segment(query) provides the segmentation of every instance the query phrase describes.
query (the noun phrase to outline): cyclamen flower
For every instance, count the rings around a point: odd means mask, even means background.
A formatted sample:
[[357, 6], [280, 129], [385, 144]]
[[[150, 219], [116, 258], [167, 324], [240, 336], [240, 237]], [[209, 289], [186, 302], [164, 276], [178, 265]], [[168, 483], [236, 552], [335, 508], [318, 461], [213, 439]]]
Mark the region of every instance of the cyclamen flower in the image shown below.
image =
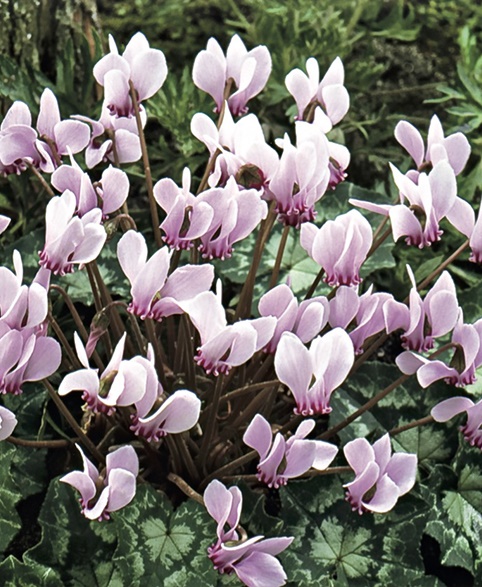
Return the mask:
[[464, 324], [462, 310], [459, 310], [459, 317], [452, 334], [452, 340], [455, 350], [449, 365], [440, 360], [431, 360], [410, 351], [403, 352], [396, 359], [397, 365], [402, 372], [409, 375], [416, 373], [419, 384], [425, 388], [435, 381], [443, 379], [449, 384], [461, 387], [474, 383], [476, 379], [476, 369], [482, 365], [482, 319], [472, 324]]
[[[119, 117], [111, 116], [108, 109], [103, 106], [100, 119], [97, 121], [84, 116], [78, 115], [74, 117], [91, 125], [91, 137], [85, 152], [86, 166], [91, 169], [103, 161], [109, 161], [116, 164], [130, 163], [138, 161], [142, 155], [136, 120], [134, 117]], [[145, 111], [141, 106], [140, 115], [143, 129], [147, 119]]]
[[153, 411], [144, 398], [136, 404], [137, 413], [132, 418], [133, 422], [130, 428], [136, 435], [141, 436], [149, 442], [156, 441], [168, 434], [175, 434], [187, 431], [194, 427], [199, 419], [201, 406], [201, 402], [192, 391], [185, 390], [177, 390], [162, 403], [158, 408]]
[[[100, 474], [97, 468], [85, 456], [80, 446], [76, 445], [83, 462], [83, 471], [73, 471], [62, 477], [60, 481], [68, 484], [75, 488], [81, 495], [80, 501], [83, 515], [90, 520], [109, 520], [111, 512], [115, 512], [129, 504], [134, 497], [136, 490], [136, 480], [139, 470], [139, 464], [137, 454], [131, 446], [124, 446], [107, 455], [105, 471]], [[102, 488], [99, 495], [98, 487]]]
[[260, 121], [253, 113], [242, 118], [235, 123], [229, 109], [226, 109], [219, 130], [213, 120], [203, 113], [196, 113], [193, 117], [191, 123], [191, 131], [193, 135], [206, 145], [212, 158], [217, 153], [214, 168], [208, 179], [208, 185], [212, 187], [225, 185], [230, 176], [235, 176], [237, 183], [247, 189], [253, 188], [260, 190], [261, 196], [266, 193], [271, 179], [279, 165], [279, 157], [276, 151], [267, 144]]
[[267, 215], [268, 208], [266, 202], [261, 199], [257, 191], [253, 189], [247, 190], [240, 190], [234, 177], [230, 177], [225, 188], [212, 188], [198, 195], [198, 202], [204, 202], [210, 205], [214, 212], [213, 218], [207, 231], [200, 236], [201, 244], [199, 248], [203, 257], [208, 259], [219, 258], [223, 260], [230, 257], [235, 243], [247, 237]]
[[104, 103], [112, 115], [118, 117], [131, 117], [134, 113], [130, 96], [129, 81], [133, 85], [137, 93], [137, 97], [140, 102], [153, 96], [162, 87], [167, 75], [167, 68], [164, 54], [160, 50], [150, 48], [149, 43], [144, 35], [138, 31], [128, 42], [122, 55], [119, 55], [117, 47], [113, 37], [109, 34], [109, 45], [110, 53], [104, 56], [94, 67], [93, 73], [96, 80], [105, 90], [105, 98]]
[[434, 165], [443, 160], [448, 161], [456, 176], [463, 170], [468, 160], [471, 149], [467, 139], [460, 131], [445, 138], [441, 122], [435, 114], [430, 122], [427, 139], [427, 148], [424, 147], [424, 142], [420, 133], [414, 126], [406, 121], [400, 121], [395, 128], [395, 138], [413, 159], [417, 167], [417, 171], [411, 170], [407, 174], [412, 180], [416, 181], [418, 174], [428, 166]]
[[445, 422], [457, 415], [466, 411], [467, 417], [467, 423], [459, 428], [471, 446], [476, 446], [482, 450], [482, 399], [474, 405], [474, 402], [468, 398], [464, 397], [453, 397], [439, 403], [431, 409], [431, 414], [435, 421], [440, 422]]
[[40, 110], [37, 122], [37, 128], [40, 138], [37, 133], [32, 127], [32, 117], [28, 107], [24, 102], [16, 101], [8, 111], [0, 128], [0, 173], [8, 174], [13, 173], [21, 173], [27, 168], [27, 164], [31, 164], [47, 173], [52, 173], [60, 163], [60, 157], [70, 152], [76, 153], [85, 148], [89, 141], [89, 129], [83, 122], [71, 120], [61, 120], [57, 99], [50, 89], [45, 89], [40, 100]]
[[248, 587], [280, 587], [286, 583], [287, 577], [280, 563], [275, 557], [289, 546], [294, 538], [290, 537], [281, 537], [266, 539], [262, 536], [258, 536], [245, 540], [241, 540], [237, 530], [240, 520], [242, 505], [242, 494], [238, 487], [226, 488], [221, 482], [214, 480], [207, 487], [204, 493], [204, 500], [206, 508], [211, 517], [217, 522], [217, 541], [208, 548], [208, 555], [216, 569], [222, 574], [235, 572], [239, 579]]
[[273, 316], [278, 320], [273, 336], [265, 350], [269, 353], [274, 353], [283, 332], [288, 331], [294, 332], [304, 343], [310, 342], [323, 328], [327, 323], [329, 311], [329, 303], [325, 297], [317, 297], [305, 300], [299, 304], [290, 287], [284, 283], [273, 288], [261, 297], [258, 306], [260, 316]]
[[445, 270], [435, 284], [428, 292], [423, 301], [417, 290], [416, 280], [411, 269], [407, 264], [407, 271], [412, 284], [409, 300], [409, 307], [392, 299], [385, 304], [383, 311], [385, 318], [387, 334], [399, 329], [405, 330], [402, 336], [402, 346], [408, 350], [425, 351], [433, 348], [434, 340], [446, 334], [453, 329], [457, 321], [459, 313], [459, 307], [454, 283], [449, 273]]
[[287, 484], [288, 480], [302, 475], [312, 467], [318, 470], [323, 470], [328, 467], [338, 452], [338, 448], [332, 444], [317, 440], [306, 440], [306, 436], [312, 431], [315, 425], [315, 420], [306, 420], [299, 425], [295, 433], [287, 440], [279, 433], [273, 438], [270, 423], [258, 413], [253, 419], [243, 435], [243, 442], [257, 451], [260, 456], [260, 461], [257, 467], [257, 479], [271, 487], [277, 488]]
[[357, 211], [353, 210], [347, 213], [339, 216], [334, 220], [329, 220], [320, 228], [310, 223], [302, 225], [300, 235], [300, 241], [301, 245], [312, 259], [316, 261], [326, 272], [325, 280], [330, 286], [351, 285], [358, 285], [361, 281], [359, 271], [371, 247], [373, 238], [371, 227], [368, 221]]
[[62, 165], [52, 174], [51, 181], [54, 188], [61, 192], [68, 190], [75, 194], [77, 205], [77, 213], [81, 216], [93, 209], [100, 207], [104, 217], [118, 210], [123, 205], [127, 198], [130, 186], [127, 174], [119, 169], [109, 166], [102, 174], [100, 181], [93, 184], [88, 174], [83, 171], [71, 156], [71, 165]]
[[98, 208], [92, 209], [81, 218], [74, 216], [76, 207], [76, 197], [70, 190], [66, 190], [62, 195], [52, 198], [47, 205], [46, 212], [46, 234], [44, 247], [39, 253], [41, 266], [45, 267], [58, 275], [63, 275], [74, 271], [74, 264], [83, 265], [94, 260], [99, 254], [106, 240], [107, 235], [101, 223], [102, 217], [102, 211]]
[[336, 295], [329, 303], [329, 322], [332, 327], [340, 327], [347, 331], [351, 324], [354, 328], [349, 331], [349, 336], [353, 343], [356, 354], [361, 354], [363, 350], [363, 344], [369, 337], [379, 332], [385, 328], [384, 316], [383, 312], [386, 303], [394, 298], [391, 294], [380, 292], [372, 293], [373, 285], [360, 297], [355, 288], [341, 285], [336, 291]]
[[353, 482], [343, 485], [347, 490], [346, 498], [354, 510], [361, 514], [365, 511], [370, 511], [374, 513], [386, 513], [394, 507], [399, 497], [411, 490], [415, 482], [417, 465], [417, 458], [415, 454], [397, 453], [392, 455], [388, 432], [371, 446], [365, 438], [358, 438], [346, 444], [343, 450], [349, 465], [354, 471], [356, 476]]
[[217, 377], [220, 373], [227, 374], [232, 367], [242, 365], [252, 357], [254, 353], [264, 348], [272, 337], [276, 324], [276, 319], [272, 317], [264, 317], [252, 320], [243, 320], [228, 326], [224, 308], [218, 296], [211, 292], [203, 292], [193, 299], [182, 303], [183, 308], [198, 331], [201, 339], [201, 345], [197, 350], [195, 360], [208, 374], [212, 373]]
[[39, 282], [41, 278], [40, 271], [30, 286], [23, 284], [23, 266], [20, 254], [16, 249], [13, 254], [14, 273], [5, 267], [0, 267], [0, 325], [30, 334], [39, 334], [47, 317], [48, 309], [48, 296], [47, 289]]
[[183, 171], [181, 189], [171, 179], [165, 178], [157, 182], [153, 189], [155, 198], [160, 207], [166, 212], [166, 217], [160, 226], [165, 235], [163, 239], [169, 246], [178, 250], [188, 249], [194, 246], [194, 241], [207, 232], [212, 222], [214, 215], [214, 210], [208, 203], [200, 200], [190, 192], [191, 177], [190, 170], [186, 167]]
[[214, 268], [210, 265], [186, 265], [177, 269], [168, 277], [170, 253], [166, 246], [160, 249], [147, 261], [148, 250], [144, 237], [138, 232], [131, 230], [124, 234], [118, 244], [117, 251], [119, 262], [123, 271], [130, 281], [132, 301], [129, 305], [128, 310], [143, 319], [152, 318], [160, 321], [163, 317], [183, 313], [181, 303], [194, 298], [200, 293], [209, 289], [214, 278]]
[[316, 202], [320, 200], [326, 192], [330, 180], [328, 139], [312, 125], [306, 122], [299, 121], [295, 123], [296, 131], [296, 146], [292, 145], [286, 133], [283, 139], [277, 141], [278, 146], [284, 149], [278, 166], [269, 184], [269, 198], [275, 200], [276, 204], [275, 210], [279, 215], [279, 220], [286, 225], [299, 227], [302, 223], [313, 220], [316, 215], [314, 208]]
[[11, 435], [17, 424], [17, 420], [15, 416], [11, 411], [4, 407], [0, 405], [0, 441], [7, 439]]
[[[446, 160], [441, 160], [433, 168], [428, 175], [420, 172], [416, 183], [391, 165], [391, 169], [395, 183], [400, 191], [400, 204], [394, 205], [384, 205], [353, 199], [348, 200], [351, 204], [385, 216], [389, 216], [391, 223], [394, 242], [404, 235], [407, 245], [417, 245], [420, 249], [433, 243], [439, 241], [443, 232], [438, 225], [445, 216], [457, 228], [466, 225], [465, 219], [467, 203], [457, 197], [457, 188], [454, 170]], [[407, 200], [408, 206], [403, 203]]]
[[194, 83], [198, 88], [212, 96], [216, 104], [216, 112], [221, 112], [227, 85], [234, 84], [237, 90], [228, 99], [229, 109], [234, 116], [238, 116], [247, 112], [246, 103], [264, 88], [271, 72], [271, 58], [268, 49], [262, 45], [256, 47], [248, 52], [242, 40], [238, 35], [234, 35], [230, 42], [225, 56], [218, 42], [213, 38], [209, 38], [206, 50], [201, 51], [195, 58], [192, 75]]
[[354, 350], [353, 345], [348, 334], [340, 328], [336, 328], [322, 336], [313, 339], [309, 351], [295, 334], [288, 332], [283, 333], [276, 352], [274, 364], [276, 373], [279, 380], [288, 386], [294, 397], [296, 404], [295, 413], [305, 416], [311, 416], [315, 414], [329, 414], [332, 409], [329, 404], [332, 392], [341, 385], [348, 375], [354, 362]]
[[[126, 334], [120, 339], [115, 348], [108, 364], [99, 377], [98, 370], [90, 367], [85, 349], [78, 335], [74, 332], [74, 341], [77, 354], [80, 362], [84, 368], [68, 374], [63, 379], [58, 389], [59, 396], [63, 396], [74, 391], [82, 391], [82, 398], [86, 403], [89, 409], [95, 412], [101, 412], [109, 415], [114, 412], [116, 406], [129, 406], [140, 400], [146, 393], [146, 386], [150, 384], [151, 379], [146, 371], [145, 365], [133, 359], [129, 361], [122, 359], [125, 344]], [[158, 385], [154, 391], [157, 399]]]
[[[337, 124], [345, 115], [349, 108], [349, 95], [344, 85], [344, 68], [341, 60], [338, 56], [332, 63], [320, 83], [320, 74], [318, 62], [312, 57], [306, 61], [307, 76], [302, 70], [297, 68], [288, 73], [285, 80], [286, 87], [295, 100], [298, 108], [297, 120], [302, 120], [306, 113], [307, 107], [312, 104], [317, 104], [323, 107], [327, 117], [332, 125]], [[328, 128], [327, 132], [332, 128]]]
[[78, 120], [61, 120], [59, 108], [57, 99], [52, 91], [48, 88], [41, 94], [39, 115], [37, 121], [37, 129], [39, 133], [41, 141], [37, 141], [37, 147], [45, 157], [49, 157], [54, 167], [59, 165], [58, 157], [71, 153], [74, 154], [83, 150], [87, 145], [89, 141], [89, 129], [87, 125]]

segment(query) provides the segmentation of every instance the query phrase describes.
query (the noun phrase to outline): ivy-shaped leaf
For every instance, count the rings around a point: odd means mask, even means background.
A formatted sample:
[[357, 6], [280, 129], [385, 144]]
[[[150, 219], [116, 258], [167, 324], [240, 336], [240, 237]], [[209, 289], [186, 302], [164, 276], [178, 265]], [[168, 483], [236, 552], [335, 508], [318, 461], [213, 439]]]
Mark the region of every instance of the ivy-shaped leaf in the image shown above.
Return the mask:
[[[81, 514], [76, 491], [55, 479], [50, 484], [39, 518], [42, 529], [42, 538], [39, 544], [25, 553], [24, 561], [30, 564], [31, 561], [50, 566], [59, 574], [64, 584], [79, 587], [101, 587], [114, 586], [112, 580], [116, 576], [112, 558], [116, 544], [116, 531], [114, 522], [90, 522]], [[120, 587], [123, 583], [117, 583], [116, 587]]]
[[15, 483], [10, 473], [12, 463], [16, 453], [16, 447], [3, 442], [0, 445], [0, 477], [3, 481], [0, 485], [0, 552], [4, 552], [10, 541], [16, 534], [21, 526], [21, 521], [15, 507], [22, 497], [22, 495]]
[[127, 586], [155, 587], [162, 585], [166, 587], [202, 587], [215, 585], [218, 578], [207, 555], [207, 548], [215, 539], [215, 525], [202, 507], [192, 501], [182, 504], [175, 512], [166, 496], [145, 485], [139, 487], [134, 501], [126, 508], [118, 512], [115, 517], [119, 540], [113, 561], [118, 568]]
[[8, 556], [0, 565], [0, 575], [3, 587], [64, 587], [64, 583], [60, 579], [59, 575], [52, 569], [31, 561], [30, 563], [23, 563], [12, 556]]
[[[351, 511], [350, 506], [340, 497], [343, 493], [342, 483], [350, 480], [336, 478], [328, 480], [320, 476], [307, 482], [293, 482], [280, 492], [282, 500], [282, 518], [285, 522], [283, 534], [295, 536], [295, 542], [281, 556], [290, 580], [299, 587], [324, 585], [331, 580], [334, 585], [366, 586], [400, 584], [411, 585], [425, 574], [419, 550], [419, 546], [428, 510], [427, 504], [415, 496], [404, 496], [391, 513], [382, 516], [369, 514], [359, 516]], [[405, 540], [408, 532], [412, 540]]]

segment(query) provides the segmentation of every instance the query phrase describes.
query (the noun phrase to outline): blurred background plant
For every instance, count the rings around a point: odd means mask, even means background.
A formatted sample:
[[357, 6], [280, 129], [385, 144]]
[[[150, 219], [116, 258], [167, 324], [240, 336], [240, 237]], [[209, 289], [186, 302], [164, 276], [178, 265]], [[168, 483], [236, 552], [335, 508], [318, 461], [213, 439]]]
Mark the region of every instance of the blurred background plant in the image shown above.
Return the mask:
[[[14, 4], [0, 4], [0, 14], [6, 33], [0, 41], [0, 107], [4, 113], [14, 99], [25, 100], [35, 116], [41, 92], [46, 85], [55, 90], [63, 117], [78, 113], [97, 118], [101, 111], [91, 71], [107, 42], [107, 33], [112, 34], [121, 49], [134, 33], [141, 29], [154, 47], [164, 50], [170, 72], [162, 91], [150, 101], [146, 131], [154, 180], [169, 176], [179, 184], [183, 167], [189, 166], [196, 182], [202, 174], [207, 151], [190, 133], [190, 120], [196, 111], [211, 111], [210, 99], [192, 84], [191, 71], [195, 55], [206, 46], [207, 39], [214, 35], [225, 48], [233, 33], [239, 33], [248, 48], [260, 44], [267, 45], [272, 55], [273, 69], [267, 90], [252, 102], [251, 111], [260, 115], [269, 142], [293, 129], [294, 104], [284, 85], [285, 75], [295, 67], [303, 68], [309, 55], [318, 59], [322, 73], [338, 54], [344, 62], [351, 103], [349, 114], [334, 132], [334, 140], [345, 143], [353, 154], [348, 177], [352, 190], [369, 189], [368, 199], [383, 201], [398, 197], [388, 174], [388, 160], [403, 170], [408, 168], [409, 160], [392, 135], [397, 121], [407, 119], [426, 134], [431, 116], [436, 113], [442, 121], [447, 134], [459, 130], [468, 133], [473, 152], [467, 171], [459, 185], [460, 195], [478, 207], [482, 183], [482, 141], [477, 135], [482, 122], [482, 50], [476, 44], [482, 28], [482, 6], [468, 0], [347, 0], [338, 1], [280, 0], [166, 0], [157, 4], [146, 0], [88, 0], [62, 0], [53, 8], [43, 0], [23, 0]], [[15, 224], [8, 237], [14, 241], [37, 230], [42, 224], [47, 196], [34, 178], [24, 175], [0, 179], [0, 211], [14, 218]], [[398, 244], [393, 251], [397, 269], [389, 272], [382, 268], [369, 276], [375, 287], [399, 291], [402, 298], [408, 290], [405, 263], [418, 263], [417, 252]], [[147, 199], [140, 162], [127, 168], [131, 182], [131, 205], [143, 232], [150, 232]], [[460, 245], [460, 235], [446, 223], [444, 240], [423, 252], [423, 271], [428, 271]], [[481, 279], [479, 268], [461, 259], [452, 266], [462, 288], [476, 287]], [[246, 264], [242, 254], [221, 270], [223, 279], [234, 279], [234, 295], [245, 274], [239, 269]], [[3, 253], [3, 261], [9, 263], [14, 244]], [[34, 234], [43, 239], [41, 229]]]

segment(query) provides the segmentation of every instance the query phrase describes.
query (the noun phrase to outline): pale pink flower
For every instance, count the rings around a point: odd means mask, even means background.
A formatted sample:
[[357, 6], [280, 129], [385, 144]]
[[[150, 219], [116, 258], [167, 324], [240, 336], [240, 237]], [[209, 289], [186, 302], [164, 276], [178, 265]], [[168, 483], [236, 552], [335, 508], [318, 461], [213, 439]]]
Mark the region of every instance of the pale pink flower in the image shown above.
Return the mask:
[[293, 537], [281, 537], [266, 539], [262, 536], [242, 540], [237, 531], [240, 519], [242, 506], [242, 494], [238, 487], [226, 488], [221, 482], [214, 480], [207, 487], [204, 493], [204, 500], [207, 511], [217, 524], [217, 541], [208, 548], [208, 554], [216, 570], [223, 574], [230, 574], [235, 572], [239, 579], [248, 587], [280, 587], [285, 584], [287, 578], [283, 568], [275, 556], [287, 548], [293, 542]]
[[301, 228], [300, 237], [301, 246], [307, 251], [308, 255], [324, 269], [326, 274], [325, 280], [330, 286], [351, 285], [358, 285], [361, 281], [359, 271], [371, 247], [373, 238], [371, 225], [358, 211], [352, 210], [347, 213], [339, 216], [334, 220], [327, 221], [319, 228], [310, 223], [303, 224]]
[[109, 520], [111, 512], [115, 512], [129, 504], [135, 496], [136, 488], [136, 480], [139, 470], [139, 462], [135, 450], [130, 446], [124, 446], [107, 455], [105, 471], [101, 473], [84, 454], [80, 446], [76, 445], [83, 462], [83, 471], [73, 471], [60, 478], [61, 482], [69, 484], [77, 490], [81, 496], [80, 500], [82, 513], [88, 520]]
[[329, 414], [332, 409], [329, 404], [331, 395], [344, 381], [348, 375], [354, 363], [354, 351], [353, 344], [348, 334], [340, 328], [336, 328], [323, 336], [319, 336], [313, 340], [308, 350], [297, 336], [290, 332], [283, 333], [276, 351], [274, 365], [278, 379], [287, 386], [293, 394], [296, 404], [295, 413], [305, 416], [311, 416], [315, 414]]
[[80, 218], [74, 215], [77, 206], [76, 197], [70, 190], [66, 190], [62, 195], [52, 198], [47, 205], [46, 212], [46, 234], [44, 248], [39, 252], [40, 264], [58, 275], [64, 275], [74, 271], [74, 264], [84, 265], [96, 259], [102, 249], [107, 237], [106, 233], [102, 224], [102, 211], [98, 208], [94, 208]]
[[308, 106], [316, 104], [322, 107], [331, 124], [335, 126], [345, 115], [349, 108], [349, 95], [344, 85], [344, 68], [341, 60], [338, 56], [332, 63], [321, 81], [318, 62], [311, 56], [306, 62], [307, 75], [298, 68], [288, 73], [285, 80], [286, 87], [295, 100], [298, 110], [297, 119], [302, 120]]
[[346, 444], [344, 448], [344, 453], [349, 465], [354, 471], [356, 476], [353, 482], [343, 485], [347, 490], [346, 498], [354, 510], [361, 514], [365, 511], [370, 511], [374, 513], [386, 513], [394, 507], [399, 497], [405, 494], [411, 490], [415, 482], [417, 467], [417, 458], [415, 454], [397, 453], [392, 455], [389, 433], [387, 433], [372, 445], [364, 438], [358, 438]]
[[117, 251], [119, 262], [123, 271], [130, 281], [132, 301], [129, 305], [128, 310], [143, 319], [150, 318], [161, 321], [163, 317], [183, 313], [181, 303], [194, 298], [200, 293], [209, 289], [214, 278], [214, 268], [210, 265], [186, 265], [177, 269], [168, 276], [171, 253], [167, 247], [160, 248], [148, 261], [148, 251], [144, 237], [138, 232], [131, 230], [124, 234], [119, 241]]
[[482, 450], [482, 399], [476, 403], [465, 397], [453, 397], [439, 403], [431, 409], [431, 414], [435, 421], [440, 422], [445, 422], [457, 415], [466, 412], [467, 416], [467, 423], [459, 428], [471, 446], [476, 446]]
[[247, 112], [247, 102], [263, 89], [271, 72], [271, 58], [268, 49], [262, 45], [256, 47], [248, 52], [244, 44], [238, 35], [234, 35], [230, 42], [225, 56], [218, 42], [213, 38], [209, 38], [206, 50], [201, 51], [196, 57], [193, 67], [193, 81], [198, 88], [212, 96], [216, 104], [216, 111], [220, 112], [223, 104], [226, 86], [230, 82], [235, 85], [236, 91], [228, 97], [228, 108], [235, 117]]
[[243, 442], [258, 452], [260, 456], [260, 461], [257, 467], [257, 479], [271, 487], [277, 488], [287, 484], [289, 479], [301, 476], [311, 468], [318, 470], [325, 470], [336, 456], [338, 449], [335, 445], [318, 440], [307, 440], [306, 436], [312, 431], [315, 425], [315, 420], [306, 420], [299, 425], [295, 433], [286, 440], [279, 432], [273, 438], [271, 427], [267, 420], [258, 413], [250, 423], [243, 436]]

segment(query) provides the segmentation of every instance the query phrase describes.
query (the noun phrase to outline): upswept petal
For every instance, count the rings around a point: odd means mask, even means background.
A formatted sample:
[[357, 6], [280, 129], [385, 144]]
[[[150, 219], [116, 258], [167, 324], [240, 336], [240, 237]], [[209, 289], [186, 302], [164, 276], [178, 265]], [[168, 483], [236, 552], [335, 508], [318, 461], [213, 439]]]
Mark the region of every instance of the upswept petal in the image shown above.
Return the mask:
[[394, 133], [396, 139], [399, 143], [410, 155], [415, 162], [417, 167], [420, 167], [423, 162], [425, 149], [422, 137], [419, 131], [411, 124], [406, 121], [401, 121], [396, 125]]
[[166, 433], [177, 434], [191, 429], [198, 422], [201, 405], [200, 401], [193, 392], [186, 390], [178, 390], [166, 400], [155, 414], [144, 419], [140, 419], [140, 423], [150, 423], [153, 419], [158, 420], [159, 427]]
[[471, 205], [463, 199], [456, 197], [452, 207], [446, 216], [448, 220], [456, 229], [467, 237], [471, 239], [471, 248], [472, 246], [472, 240], [474, 236], [473, 232], [475, 223], [475, 214]]
[[321, 93], [322, 101], [325, 106], [326, 112], [333, 125], [335, 125], [344, 118], [350, 107], [350, 100], [348, 92], [343, 85], [329, 85], [321, 89]]
[[60, 344], [52, 338], [48, 337], [39, 337], [36, 341], [34, 349], [29, 359], [27, 367], [23, 375], [23, 381], [35, 381], [43, 379], [53, 374], [60, 366], [62, 356]]
[[138, 474], [139, 470], [139, 461], [136, 453], [133, 447], [128, 445], [119, 448], [113, 452], [109, 453], [106, 457], [106, 471], [109, 482], [110, 480], [110, 474], [116, 469], [123, 469], [131, 473], [135, 478]]
[[326, 390], [333, 391], [343, 383], [354, 363], [354, 349], [353, 344], [348, 334], [340, 328], [334, 328], [322, 337], [315, 338], [310, 348], [310, 353], [314, 367], [314, 371], [316, 378], [323, 378], [324, 384]]
[[200, 266], [190, 265], [186, 265], [175, 270], [167, 279], [162, 289], [161, 293], [163, 297], [171, 297], [177, 300], [185, 300], [193, 298], [202, 292], [209, 290], [214, 279], [214, 267], [208, 263]]
[[474, 406], [474, 402], [468, 398], [464, 397], [453, 397], [439, 403], [432, 408], [431, 412], [430, 412], [435, 421], [440, 422], [445, 422], [454, 417], [454, 416], [470, 409]]
[[145, 266], [148, 254], [147, 247], [144, 237], [139, 233], [133, 230], [128, 230], [119, 241], [117, 248], [117, 254], [119, 262], [123, 271], [131, 283], [133, 284]]
[[163, 52], [157, 49], [149, 49], [135, 55], [131, 62], [131, 73], [130, 78], [137, 92], [139, 102], [147, 99], [153, 96], [162, 86], [167, 76], [167, 69], [166, 60]]
[[286, 468], [280, 473], [283, 477], [290, 478], [294, 478], [303, 474], [312, 467], [315, 459], [316, 449], [316, 441], [300, 440], [296, 440], [292, 443], [286, 456]]
[[216, 104], [218, 110], [221, 110], [223, 102], [223, 97], [226, 80], [226, 75], [225, 64], [220, 60], [219, 56], [208, 51], [203, 50], [196, 56], [193, 67], [192, 75], [194, 84], [200, 89], [212, 96]]
[[346, 459], [349, 465], [354, 471], [357, 476], [361, 474], [375, 458], [375, 453], [373, 448], [365, 438], [358, 438], [347, 443], [343, 450]]
[[106, 509], [109, 513], [116, 511], [124, 507], [131, 502], [135, 495], [136, 491], [136, 477], [130, 472], [122, 468], [118, 468], [111, 471], [109, 475], [108, 486], [109, 491]]
[[73, 391], [86, 391], [91, 395], [97, 395], [99, 387], [99, 379], [97, 373], [92, 369], [83, 369], [67, 374], [59, 385], [58, 393], [61, 397]]
[[297, 336], [288, 332], [284, 332], [281, 338], [276, 351], [274, 363], [275, 369], [278, 379], [290, 389], [298, 403], [306, 396], [313, 374], [313, 366], [310, 353]]
[[272, 434], [271, 427], [267, 420], [260, 414], [256, 414], [247, 428], [243, 436], [243, 442], [250, 447], [257, 451], [260, 456], [260, 460], [265, 459], [271, 447], [272, 441]]
[[312, 467], [317, 470], [325, 470], [331, 463], [335, 457], [338, 452], [338, 447], [333, 444], [322, 441], [312, 441], [315, 446], [314, 460], [313, 461]]
[[443, 144], [446, 150], [449, 162], [455, 173], [457, 175], [464, 169], [470, 155], [471, 149], [470, 144], [466, 137], [460, 131], [445, 138]]
[[287, 577], [281, 564], [275, 557], [264, 552], [253, 552], [239, 561], [232, 567], [240, 580], [248, 587], [280, 587], [285, 584]]
[[417, 457], [415, 454], [399, 453], [395, 453], [391, 458], [385, 470], [385, 472], [397, 486], [399, 491], [400, 496], [405, 494], [412, 489], [415, 483], [417, 468]]
[[69, 149], [74, 154], [80, 152], [89, 144], [90, 138], [90, 130], [86, 123], [74, 120], [64, 120], [55, 125], [54, 130], [54, 135], [58, 153], [61, 155], [65, 155], [69, 153]]
[[392, 481], [388, 475], [384, 475], [380, 480], [378, 480], [375, 494], [369, 502], [362, 502], [364, 507], [368, 510], [377, 513], [385, 513], [391, 510], [395, 505], [400, 494], [397, 485]]
[[289, 92], [295, 100], [298, 111], [298, 118], [302, 119], [304, 112], [314, 95], [309, 78], [306, 75], [303, 71], [297, 68], [288, 73], [285, 79], [285, 84]]
[[41, 137], [44, 136], [54, 140], [55, 138], [54, 128], [61, 120], [57, 99], [52, 91], [47, 87], [43, 92], [40, 99], [40, 109], [37, 121], [37, 129]]

